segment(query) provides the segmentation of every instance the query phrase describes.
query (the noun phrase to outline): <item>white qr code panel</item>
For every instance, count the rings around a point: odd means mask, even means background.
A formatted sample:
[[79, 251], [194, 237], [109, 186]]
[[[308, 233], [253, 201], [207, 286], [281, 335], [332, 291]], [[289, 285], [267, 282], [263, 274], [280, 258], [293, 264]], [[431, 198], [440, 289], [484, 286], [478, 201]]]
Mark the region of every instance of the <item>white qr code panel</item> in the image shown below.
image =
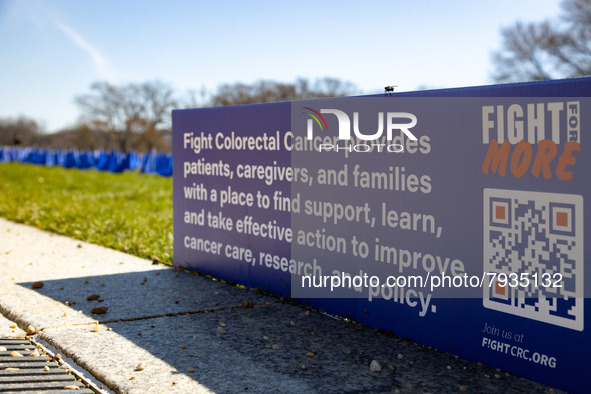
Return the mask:
[[485, 189], [483, 199], [484, 222], [483, 267], [485, 275], [489, 278], [483, 286], [483, 305], [487, 308], [579, 331], [583, 330], [584, 275], [583, 230], [583, 197], [578, 195], [494, 189]]

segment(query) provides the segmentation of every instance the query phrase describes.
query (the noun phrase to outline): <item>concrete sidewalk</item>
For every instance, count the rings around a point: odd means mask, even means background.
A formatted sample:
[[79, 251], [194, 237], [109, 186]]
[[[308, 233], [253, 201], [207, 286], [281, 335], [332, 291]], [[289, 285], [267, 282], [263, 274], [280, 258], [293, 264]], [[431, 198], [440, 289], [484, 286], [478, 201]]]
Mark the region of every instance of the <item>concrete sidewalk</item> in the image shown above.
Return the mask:
[[[135, 393], [276, 392], [300, 393], [389, 392], [559, 392], [548, 387], [488, 367], [341, 321], [312, 310], [282, 302], [277, 299], [160, 265], [126, 254], [0, 219], [0, 303], [0, 313], [23, 329], [30, 325], [36, 327], [40, 338], [71, 359], [115, 392]], [[0, 336], [24, 336], [20, 328], [11, 328], [8, 320], [0, 318]], [[95, 314], [98, 307], [108, 308], [105, 314]], [[32, 289], [34, 282], [42, 282], [44, 287]], [[382, 371], [371, 371], [378, 362]]]

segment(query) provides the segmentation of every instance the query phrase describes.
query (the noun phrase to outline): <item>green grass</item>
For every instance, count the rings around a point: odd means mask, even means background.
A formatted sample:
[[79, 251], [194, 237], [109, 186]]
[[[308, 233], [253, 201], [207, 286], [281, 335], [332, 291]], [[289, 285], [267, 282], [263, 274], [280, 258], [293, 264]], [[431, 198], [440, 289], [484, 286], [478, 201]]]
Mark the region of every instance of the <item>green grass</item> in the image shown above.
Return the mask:
[[145, 258], [156, 259], [172, 265], [173, 241], [172, 178], [130, 172], [119, 174], [89, 170], [66, 169], [59, 167], [47, 167], [16, 163], [0, 163], [0, 216], [6, 219], [26, 224], [81, 240], [101, 245]]

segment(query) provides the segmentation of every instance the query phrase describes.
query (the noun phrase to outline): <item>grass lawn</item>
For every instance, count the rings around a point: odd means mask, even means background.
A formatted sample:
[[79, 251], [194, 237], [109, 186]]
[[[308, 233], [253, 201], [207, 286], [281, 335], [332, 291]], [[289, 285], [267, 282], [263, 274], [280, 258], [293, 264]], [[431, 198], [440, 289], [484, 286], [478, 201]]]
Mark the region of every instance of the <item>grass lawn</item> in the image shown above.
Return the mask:
[[132, 173], [115, 174], [90, 170], [67, 169], [60, 167], [48, 167], [16, 163], [0, 163], [0, 216], [6, 219], [31, 225], [46, 230], [150, 259], [156, 259], [172, 265], [173, 243], [173, 218], [172, 179], [155, 175]]

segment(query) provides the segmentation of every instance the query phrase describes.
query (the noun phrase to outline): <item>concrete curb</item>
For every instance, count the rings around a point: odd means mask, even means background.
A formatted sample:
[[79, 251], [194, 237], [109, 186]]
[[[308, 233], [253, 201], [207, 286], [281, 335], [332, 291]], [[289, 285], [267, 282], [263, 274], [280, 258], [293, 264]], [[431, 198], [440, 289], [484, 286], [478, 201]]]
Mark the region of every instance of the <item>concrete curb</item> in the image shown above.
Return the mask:
[[[355, 392], [558, 392], [551, 388], [472, 362], [327, 316], [316, 311], [282, 302], [274, 298], [160, 265], [126, 254], [0, 219], [0, 272], [5, 280], [0, 283], [0, 312], [24, 329], [29, 325], [35, 326], [41, 337], [116, 392], [127, 393], [170, 392], [188, 393], [231, 392], [313, 392], [332, 393]], [[0, 335], [7, 330], [11, 322], [0, 319]], [[93, 313], [98, 306], [109, 308], [104, 314]], [[43, 287], [32, 289], [34, 282], [43, 282]], [[24, 335], [18, 330], [9, 334]]]

